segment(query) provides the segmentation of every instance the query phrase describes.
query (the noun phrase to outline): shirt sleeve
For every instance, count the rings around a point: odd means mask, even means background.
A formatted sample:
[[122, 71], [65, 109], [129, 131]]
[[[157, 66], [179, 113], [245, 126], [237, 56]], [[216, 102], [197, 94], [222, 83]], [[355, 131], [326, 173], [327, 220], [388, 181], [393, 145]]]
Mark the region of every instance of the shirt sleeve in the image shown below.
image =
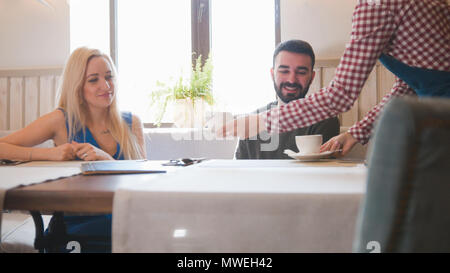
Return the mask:
[[393, 13], [385, 5], [377, 3], [377, 1], [360, 0], [355, 8], [352, 19], [352, 28], [350, 41], [347, 45], [336, 71], [335, 76], [328, 86], [309, 96], [303, 99], [293, 101], [283, 106], [278, 107], [264, 113], [263, 118], [267, 131], [272, 132], [281, 132], [290, 131], [297, 128], [305, 127], [327, 118], [337, 115], [350, 109], [359, 95], [365, 82], [374, 66], [377, 60], [388, 43], [395, 30], [395, 23]]
[[368, 112], [364, 118], [351, 127], [348, 131], [359, 143], [365, 144], [369, 141], [372, 131], [374, 127], [374, 124], [382, 109], [386, 104], [389, 101], [394, 97], [397, 97], [407, 95], [416, 95], [413, 89], [409, 87], [406, 83], [398, 78], [396, 78], [396, 82], [390, 92], [383, 97], [380, 103], [375, 106], [372, 110]]
[[330, 139], [335, 136], [339, 134], [340, 130], [340, 126], [338, 118], [334, 117], [322, 121], [315, 124], [311, 126], [311, 129], [310, 134], [312, 135], [319, 134], [323, 136], [323, 143], [327, 142]]

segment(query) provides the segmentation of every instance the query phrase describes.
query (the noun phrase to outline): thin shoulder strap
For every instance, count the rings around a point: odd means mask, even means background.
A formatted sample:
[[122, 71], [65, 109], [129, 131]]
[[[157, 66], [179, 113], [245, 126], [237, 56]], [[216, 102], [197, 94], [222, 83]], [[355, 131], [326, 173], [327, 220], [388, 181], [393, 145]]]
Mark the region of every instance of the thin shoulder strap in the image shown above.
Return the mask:
[[125, 120], [131, 130], [132, 126], [132, 113], [130, 112], [122, 112], [121, 114], [123, 119]]
[[63, 113], [65, 117], [66, 123], [67, 121], [67, 114], [65, 110], [63, 108], [59, 107], [56, 109], [59, 110], [62, 112], [63, 112]]

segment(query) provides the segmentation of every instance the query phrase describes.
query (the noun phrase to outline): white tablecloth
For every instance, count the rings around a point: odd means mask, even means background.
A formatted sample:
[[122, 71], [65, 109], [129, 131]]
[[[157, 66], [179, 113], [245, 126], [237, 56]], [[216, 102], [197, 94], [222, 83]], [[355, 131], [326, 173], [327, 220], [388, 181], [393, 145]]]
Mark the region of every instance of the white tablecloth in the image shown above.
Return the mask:
[[146, 182], [137, 183], [118, 190], [114, 196], [113, 219], [113, 252], [350, 252], [354, 235], [356, 219], [360, 202], [365, 190], [366, 169], [363, 165], [325, 162], [303, 163], [287, 160], [266, 160], [252, 161], [212, 160], [177, 172], [159, 176]]

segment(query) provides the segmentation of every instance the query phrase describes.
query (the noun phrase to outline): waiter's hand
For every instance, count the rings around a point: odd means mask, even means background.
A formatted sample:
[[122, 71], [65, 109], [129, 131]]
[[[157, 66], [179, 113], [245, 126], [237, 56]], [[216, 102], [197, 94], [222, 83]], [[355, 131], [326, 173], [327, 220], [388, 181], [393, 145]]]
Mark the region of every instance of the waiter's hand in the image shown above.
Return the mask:
[[334, 156], [340, 157], [346, 155], [354, 146], [358, 141], [349, 133], [345, 132], [341, 134], [332, 138], [321, 146], [320, 151], [321, 153], [327, 151], [335, 151], [342, 150], [342, 151], [334, 153]]
[[265, 130], [264, 121], [263, 123], [262, 115], [253, 114], [249, 115], [239, 118], [235, 119], [221, 127], [216, 130], [216, 136], [221, 137], [226, 137], [231, 136], [238, 137], [242, 139], [246, 139], [255, 136], [261, 132]]

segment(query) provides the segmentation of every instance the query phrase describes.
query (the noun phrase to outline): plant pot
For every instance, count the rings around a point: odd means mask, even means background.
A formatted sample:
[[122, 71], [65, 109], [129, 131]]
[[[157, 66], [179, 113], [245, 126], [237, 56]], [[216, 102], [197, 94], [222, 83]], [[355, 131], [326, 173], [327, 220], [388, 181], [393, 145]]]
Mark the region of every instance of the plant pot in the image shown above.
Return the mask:
[[202, 98], [196, 98], [193, 104], [190, 98], [185, 99], [180, 99], [175, 101], [174, 114], [174, 122], [176, 127], [181, 128], [200, 128], [204, 127], [205, 123], [205, 119], [206, 103]]

